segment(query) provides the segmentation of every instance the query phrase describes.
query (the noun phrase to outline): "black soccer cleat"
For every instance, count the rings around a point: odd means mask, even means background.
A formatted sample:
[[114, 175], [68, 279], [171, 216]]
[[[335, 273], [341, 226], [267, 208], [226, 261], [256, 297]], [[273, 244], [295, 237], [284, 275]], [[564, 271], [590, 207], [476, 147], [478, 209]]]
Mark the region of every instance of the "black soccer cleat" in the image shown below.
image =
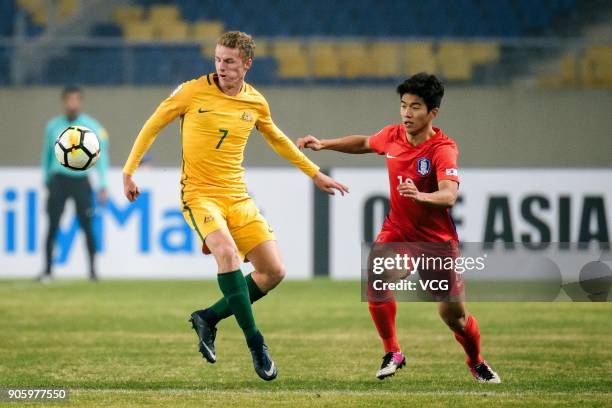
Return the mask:
[[196, 312], [193, 312], [189, 320], [192, 324], [192, 327], [195, 331], [199, 339], [198, 346], [199, 344], [199, 350], [205, 360], [210, 363], [216, 363], [216, 357], [214, 343], [217, 331], [216, 327], [211, 325]]
[[254, 368], [259, 377], [266, 381], [274, 380], [277, 376], [278, 372], [276, 366], [269, 353], [268, 348], [264, 341], [264, 339], [260, 332], [257, 332], [257, 334], [247, 340], [247, 343], [252, 356]]
[[397, 370], [403, 368], [406, 364], [406, 360], [404, 355], [400, 352], [387, 352], [383, 357], [383, 361], [381, 366], [376, 375], [377, 378], [381, 380], [387, 377], [394, 376]]
[[498, 374], [489, 366], [487, 362], [483, 360], [482, 362], [472, 367], [470, 367], [470, 371], [476, 380], [481, 383], [493, 383], [498, 384], [502, 382]]

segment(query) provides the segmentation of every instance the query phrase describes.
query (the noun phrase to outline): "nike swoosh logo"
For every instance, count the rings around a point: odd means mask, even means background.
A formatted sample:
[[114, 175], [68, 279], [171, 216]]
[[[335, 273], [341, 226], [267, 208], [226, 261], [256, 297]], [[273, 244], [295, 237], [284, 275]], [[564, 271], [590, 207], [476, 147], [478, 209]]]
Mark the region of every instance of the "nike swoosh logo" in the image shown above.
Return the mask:
[[273, 361], [271, 367], [269, 370], [263, 372], [267, 375], [268, 376], [269, 376], [273, 375], [275, 367], [275, 363]]
[[205, 110], [201, 108], [198, 110], [198, 113], [203, 113], [210, 112], [213, 110]]
[[393, 156], [387, 153], [386, 156], [387, 158], [392, 159], [397, 157], [395, 156]]

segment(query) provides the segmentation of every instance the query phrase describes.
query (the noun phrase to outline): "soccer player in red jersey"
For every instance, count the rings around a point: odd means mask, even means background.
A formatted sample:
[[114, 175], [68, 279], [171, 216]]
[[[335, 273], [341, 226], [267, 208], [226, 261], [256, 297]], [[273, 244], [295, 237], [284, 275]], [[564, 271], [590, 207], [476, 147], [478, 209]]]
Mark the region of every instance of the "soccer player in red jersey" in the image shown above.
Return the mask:
[[[311, 149], [316, 151], [325, 149], [354, 154], [367, 153], [377, 153], [386, 156], [390, 188], [390, 211], [375, 242], [447, 243], [456, 249], [458, 238], [449, 210], [456, 202], [459, 183], [457, 163], [458, 151], [455, 142], [431, 123], [437, 117], [444, 92], [443, 84], [433, 75], [421, 72], [411, 77], [397, 87], [400, 98], [400, 109], [402, 124], [390, 125], [371, 136], [353, 135], [335, 139], [320, 140], [310, 135], [297, 140], [298, 147]], [[500, 378], [480, 355], [480, 333], [476, 318], [468, 313], [463, 301], [442, 300], [437, 303], [439, 313], [465, 351], [467, 358], [466, 362], [473, 376], [480, 382], [499, 383]], [[396, 301], [391, 293], [384, 299], [374, 299], [368, 296], [369, 310], [385, 350], [382, 366], [376, 375], [380, 379], [393, 375], [404, 366], [406, 360], [397, 340], [395, 327]]]

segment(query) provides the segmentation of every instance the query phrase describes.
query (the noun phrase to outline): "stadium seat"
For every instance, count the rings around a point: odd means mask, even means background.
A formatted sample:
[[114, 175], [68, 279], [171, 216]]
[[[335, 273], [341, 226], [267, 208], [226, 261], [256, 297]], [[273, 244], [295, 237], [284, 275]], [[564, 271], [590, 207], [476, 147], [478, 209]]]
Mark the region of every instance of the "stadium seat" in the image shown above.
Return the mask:
[[223, 22], [219, 21], [200, 21], [195, 23], [194, 23], [192, 31], [192, 38], [197, 41], [206, 40], [215, 40], [223, 33], [224, 27]]
[[367, 65], [370, 67], [369, 74], [370, 76], [376, 78], [395, 78], [399, 76], [400, 72], [400, 55], [398, 43], [392, 42], [378, 41], [371, 44]]
[[256, 87], [263, 84], [268, 84], [273, 83], [277, 76], [277, 66], [276, 62], [274, 58], [268, 57], [260, 57], [256, 58], [248, 74], [247, 79], [248, 82], [254, 84]]
[[46, 5], [46, 0], [18, 0], [17, 2], [19, 6], [24, 8], [25, 9], [30, 12], [34, 12], [38, 9], [46, 8], [47, 4]]
[[308, 77], [310, 73], [308, 63], [308, 59], [301, 42], [292, 40], [283, 40], [275, 42], [273, 53], [278, 65], [278, 74], [281, 79], [300, 79]]
[[576, 84], [577, 76], [577, 59], [575, 53], [568, 53], [561, 58], [559, 66], [559, 73], [549, 73], [543, 74], [538, 77], [538, 85], [545, 87], [553, 87], [572, 86]]
[[438, 64], [438, 71], [442, 76], [445, 79], [449, 81], [467, 81], [471, 79], [473, 65], [470, 56], [470, 45], [463, 42], [447, 41], [443, 41], [438, 44], [438, 51], [436, 56]]
[[0, 47], [0, 85], [5, 85], [9, 83], [11, 74], [11, 68], [10, 63], [12, 55], [12, 49], [8, 47]]
[[368, 55], [365, 43], [357, 41], [346, 41], [339, 43], [338, 54], [342, 68], [342, 77], [349, 79], [362, 78], [367, 76], [369, 67]]
[[202, 45], [200, 49], [201, 53], [201, 55], [205, 58], [213, 58], [214, 56], [216, 45], [214, 42], [207, 42]]
[[155, 30], [156, 37], [163, 41], [185, 41], [189, 39], [190, 28], [188, 24], [182, 21], [171, 21], [166, 24], [158, 25]]
[[433, 51], [432, 43], [428, 42], [408, 42], [403, 45], [403, 74], [410, 75], [420, 72], [436, 73], [436, 60]]
[[312, 73], [315, 78], [337, 78], [341, 76], [341, 66], [338, 54], [337, 45], [332, 42], [317, 41], [313, 41], [309, 43], [308, 47], [312, 65]]
[[148, 17], [150, 21], [156, 25], [176, 21], [181, 19], [178, 7], [176, 5], [166, 4], [162, 4], [160, 5], [154, 5], [150, 7]]
[[121, 37], [122, 33], [121, 27], [114, 23], [103, 23], [101, 24], [97, 24], [91, 29], [90, 34], [95, 37]]
[[124, 37], [128, 40], [133, 41], [151, 41], [154, 37], [154, 26], [148, 21], [134, 21], [130, 23], [123, 26]]
[[573, 52], [564, 56], [561, 61], [561, 71], [560, 75], [561, 83], [565, 85], [572, 85], [576, 84], [577, 70], [577, 61], [576, 56]]
[[0, 37], [7, 37], [13, 35], [13, 24], [17, 14], [17, 5], [12, 1], [0, 1]]
[[577, 59], [575, 53], [568, 53], [561, 58], [559, 66], [559, 73], [547, 73], [539, 75], [537, 79], [537, 83], [540, 87], [549, 88], [557, 88], [567, 86], [573, 86], [576, 84], [577, 72]]
[[[481, 0], [469, 0], [417, 2], [400, 2], [365, 0], [358, 2], [348, 2], [337, 8], [333, 14], [327, 13], [328, 3], [322, 0], [309, 2], [307, 8], [298, 0], [255, 0], [248, 2], [240, 0], [223, 1], [203, 0], [131, 0], [131, 4], [117, 7], [114, 16], [115, 21], [122, 26], [128, 21], [145, 17], [150, 18], [157, 24], [163, 21], [185, 20], [190, 23], [206, 20], [219, 20], [229, 27], [236, 28], [262, 36], [359, 36], [378, 37], [401, 36], [462, 37], [515, 37], [544, 30], [554, 24], [558, 16], [569, 15], [578, 7], [576, 0], [501, 0], [497, 2]], [[16, 0], [20, 6], [26, 8], [37, 23], [42, 24], [46, 22], [45, 12], [41, 11], [47, 4], [47, 0]], [[70, 15], [83, 0], [53, 0], [62, 10], [61, 15]]]
[[144, 15], [144, 9], [142, 6], [134, 5], [126, 5], [115, 8], [113, 12], [113, 20], [121, 26], [123, 26], [132, 22], [137, 21], [142, 19]]
[[64, 85], [70, 83], [85, 83], [95, 85], [115, 85], [123, 82], [123, 78], [122, 49], [113, 47], [109, 48], [83, 47], [71, 47], [67, 55], [58, 57], [52, 57], [46, 68], [46, 73], [47, 83], [57, 85]]
[[41, 9], [36, 9], [31, 15], [32, 21], [36, 24], [40, 26], [46, 26], [48, 22], [48, 14], [47, 9], [43, 8], [39, 8]]
[[59, 0], [58, 7], [58, 15], [60, 19], [64, 19], [69, 17], [77, 13], [79, 8], [79, 0]]
[[499, 44], [492, 42], [484, 42], [480, 41], [478, 42], [470, 42], [467, 47], [468, 48], [470, 57], [473, 63], [478, 64], [495, 63], [499, 62], [500, 54]]
[[588, 47], [585, 51], [581, 63], [581, 82], [583, 85], [595, 87], [601, 86], [606, 87], [612, 87], [612, 46], [602, 45]]
[[265, 40], [256, 40], [255, 43], [256, 43], [255, 54], [256, 58], [267, 57], [271, 57], [271, 45], [269, 41]]
[[18, 4], [28, 12], [31, 18], [34, 23], [41, 26], [45, 26], [48, 20], [47, 5], [44, 0], [19, 0]]
[[[48, 2], [45, 0], [19, 0], [18, 4], [29, 12], [34, 23], [43, 26], [47, 24], [49, 19], [48, 12]], [[57, 6], [57, 17], [60, 21], [76, 13], [79, 7], [79, 0], [59, 0], [52, 3]], [[10, 0], [2, 0], [6, 2]]]
[[[558, 17], [572, 14], [578, 7], [578, 0], [501, 0], [497, 2], [482, 0], [457, 0], [449, 3], [443, 0], [399, 2], [370, 0], [348, 2], [328, 13], [329, 3], [322, 0], [311, 1], [305, 8], [302, 0], [232, 0], [219, 2], [212, 0], [132, 0], [124, 2], [114, 2], [112, 18], [94, 25], [90, 31], [91, 36], [112, 37], [122, 36], [129, 41], [198, 42], [194, 47], [198, 54], [187, 65], [212, 58], [215, 40], [226, 28], [242, 30], [254, 34], [257, 42], [256, 55], [258, 59], [270, 58], [258, 67], [268, 66], [255, 76], [269, 81], [269, 71], [282, 80], [308, 78], [319, 82], [368, 79], [386, 82], [401, 75], [425, 71], [436, 73], [451, 81], [492, 81], [520, 74], [523, 58], [539, 58], [525, 52], [518, 55], [512, 53], [525, 47], [501, 47], [503, 40], [486, 40], [492, 38], [541, 34], [559, 22]], [[30, 36], [38, 35], [48, 23], [47, 8], [50, 3], [57, 5], [58, 18], [73, 15], [84, 0], [0, 0], [0, 37], [13, 35], [13, 21], [18, 10], [26, 10], [25, 33]], [[605, 51], [594, 49], [577, 55], [573, 63], [566, 58], [559, 60], [561, 70], [556, 81], [561, 84], [583, 83], [589, 86], [604, 86], [609, 83], [610, 67]], [[432, 41], [398, 42], [392, 38], [412, 36], [432, 36]], [[269, 43], [266, 38], [302, 38], [295, 49], [287, 49], [283, 43], [294, 46], [297, 42], [275, 40], [278, 44]], [[152, 81], [160, 84], [166, 74], [161, 72]], [[346, 38], [326, 41], [321, 38]], [[460, 37], [465, 41], [447, 40]], [[554, 75], [548, 78], [552, 84]]]

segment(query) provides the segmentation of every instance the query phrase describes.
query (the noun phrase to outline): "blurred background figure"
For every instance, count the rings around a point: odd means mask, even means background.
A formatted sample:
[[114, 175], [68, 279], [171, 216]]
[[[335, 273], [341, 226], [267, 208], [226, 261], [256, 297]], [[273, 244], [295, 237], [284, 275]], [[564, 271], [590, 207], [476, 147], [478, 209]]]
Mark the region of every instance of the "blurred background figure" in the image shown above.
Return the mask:
[[46, 239], [44, 272], [38, 277], [40, 281], [46, 282], [52, 280], [53, 250], [60, 221], [67, 199], [73, 199], [76, 206], [76, 212], [79, 223], [86, 236], [87, 249], [89, 257], [89, 276], [91, 280], [97, 280], [95, 268], [95, 261], [96, 243], [93, 229], [92, 218], [95, 209], [92, 193], [92, 189], [88, 175], [90, 170], [77, 172], [63, 167], [55, 158], [54, 150], [55, 140], [67, 127], [77, 125], [86, 127], [92, 130], [97, 134], [100, 141], [100, 158], [97, 165], [99, 188], [97, 196], [98, 203], [106, 202], [107, 172], [109, 164], [107, 147], [108, 141], [107, 132], [95, 119], [81, 111], [83, 99], [81, 89], [72, 85], [64, 89], [61, 96], [64, 113], [51, 119], [47, 124], [44, 135], [42, 155], [42, 168], [44, 179], [48, 192], [47, 206], [48, 222], [48, 230]]

